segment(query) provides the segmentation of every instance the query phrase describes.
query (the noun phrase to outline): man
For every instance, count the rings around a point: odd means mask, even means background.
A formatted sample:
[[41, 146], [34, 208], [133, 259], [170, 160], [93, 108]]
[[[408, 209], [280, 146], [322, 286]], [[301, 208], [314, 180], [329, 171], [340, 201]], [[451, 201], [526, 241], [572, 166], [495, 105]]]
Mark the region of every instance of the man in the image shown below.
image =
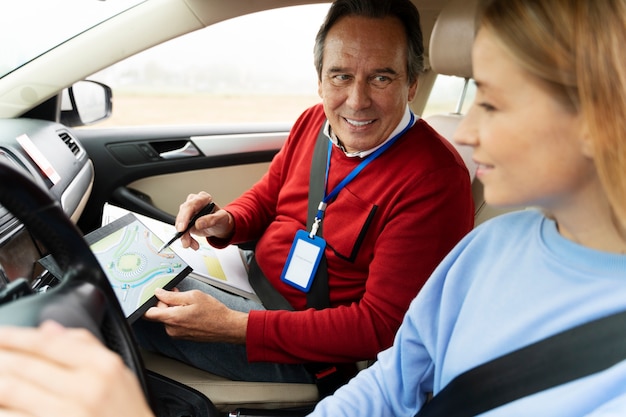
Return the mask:
[[[177, 291], [157, 291], [159, 305], [147, 311], [145, 319], [135, 327], [142, 345], [206, 370], [232, 379], [258, 381], [310, 382], [316, 379], [307, 363], [350, 364], [375, 357], [377, 353], [391, 345], [405, 311], [439, 261], [473, 226], [473, 208], [468, 170], [451, 146], [409, 110], [423, 65], [423, 46], [418, 12], [409, 1], [337, 0], [332, 6], [316, 38], [315, 63], [319, 78], [319, 93], [323, 103], [306, 110], [295, 123], [286, 142], [272, 162], [267, 174], [239, 199], [196, 222], [190, 233], [205, 237], [215, 246], [257, 241], [253, 269], [260, 271], [256, 276], [289, 304], [286, 308], [260, 304], [231, 295], [189, 278], [184, 280]], [[183, 230], [191, 217], [214, 198], [203, 192], [189, 196], [177, 215], [176, 229]], [[319, 293], [314, 287], [327, 282], [328, 289], [320, 291], [327, 303], [316, 304], [306, 298]], [[307, 226], [310, 199], [317, 209], [316, 224], [322, 228]], [[309, 196], [311, 171], [322, 180], [320, 190]], [[298, 245], [310, 245], [324, 255], [319, 259], [301, 251]], [[182, 237], [183, 246], [199, 247], [189, 233]], [[307, 265], [319, 266], [323, 276], [317, 275]], [[311, 163], [317, 151], [321, 163]], [[304, 266], [305, 272], [292, 273]]]

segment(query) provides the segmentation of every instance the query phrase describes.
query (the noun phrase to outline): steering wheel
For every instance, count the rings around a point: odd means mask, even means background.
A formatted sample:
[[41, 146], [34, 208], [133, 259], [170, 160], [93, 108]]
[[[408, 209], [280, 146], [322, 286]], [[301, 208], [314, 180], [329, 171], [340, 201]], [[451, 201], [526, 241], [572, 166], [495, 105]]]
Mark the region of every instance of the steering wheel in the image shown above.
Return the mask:
[[57, 200], [46, 190], [16, 168], [5, 163], [0, 163], [0, 204], [20, 220], [30, 233], [50, 251], [63, 273], [63, 277], [58, 285], [43, 293], [28, 295], [0, 305], [0, 325], [29, 326], [33, 328], [49, 318], [67, 327], [81, 327], [89, 330], [109, 348], [120, 355], [124, 362], [137, 376], [146, 396], [148, 396], [148, 385], [144, 367], [129, 326], [114, 292], [97, 260], [79, 230], [67, 216]]

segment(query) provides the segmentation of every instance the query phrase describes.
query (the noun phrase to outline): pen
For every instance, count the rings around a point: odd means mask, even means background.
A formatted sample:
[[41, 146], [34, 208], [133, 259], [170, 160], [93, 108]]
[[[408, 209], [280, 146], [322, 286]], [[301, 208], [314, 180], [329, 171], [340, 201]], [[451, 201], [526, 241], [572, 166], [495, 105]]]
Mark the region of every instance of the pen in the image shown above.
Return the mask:
[[211, 202], [202, 209], [192, 217], [184, 231], [178, 232], [166, 243], [161, 246], [157, 252], [158, 254], [163, 250], [168, 247], [174, 242], [190, 230], [198, 219], [203, 216], [212, 213], [215, 207], [215, 203]]

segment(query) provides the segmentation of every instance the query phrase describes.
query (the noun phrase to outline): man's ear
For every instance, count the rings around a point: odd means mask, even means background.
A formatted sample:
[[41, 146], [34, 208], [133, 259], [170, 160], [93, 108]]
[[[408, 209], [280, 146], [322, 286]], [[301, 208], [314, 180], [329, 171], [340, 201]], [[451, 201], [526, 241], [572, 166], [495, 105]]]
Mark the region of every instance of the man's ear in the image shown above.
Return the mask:
[[320, 80], [318, 80], [318, 93], [319, 97], [323, 99], [322, 88], [322, 81]]
[[409, 103], [412, 102], [415, 97], [418, 85], [418, 79], [417, 79], [410, 85], [409, 86], [408, 97], [408, 101]]

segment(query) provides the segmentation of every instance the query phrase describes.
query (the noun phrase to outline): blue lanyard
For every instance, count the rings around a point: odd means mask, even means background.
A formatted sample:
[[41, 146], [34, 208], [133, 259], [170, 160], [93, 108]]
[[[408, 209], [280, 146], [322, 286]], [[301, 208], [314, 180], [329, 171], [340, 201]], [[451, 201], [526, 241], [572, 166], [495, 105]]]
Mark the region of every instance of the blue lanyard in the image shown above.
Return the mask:
[[342, 189], [349, 183], [369, 164], [389, 148], [409, 129], [413, 126], [415, 119], [414, 113], [410, 112], [410, 118], [409, 122], [405, 128], [389, 140], [382, 146], [362, 160], [360, 164], [356, 167], [329, 193], [327, 193], [327, 188], [331, 157], [332, 147], [333, 145], [331, 141], [328, 142], [327, 160], [325, 178], [325, 196], [318, 206], [318, 210], [309, 235], [312, 239], [316, 234], [325, 212], [328, 203], [335, 198]]

